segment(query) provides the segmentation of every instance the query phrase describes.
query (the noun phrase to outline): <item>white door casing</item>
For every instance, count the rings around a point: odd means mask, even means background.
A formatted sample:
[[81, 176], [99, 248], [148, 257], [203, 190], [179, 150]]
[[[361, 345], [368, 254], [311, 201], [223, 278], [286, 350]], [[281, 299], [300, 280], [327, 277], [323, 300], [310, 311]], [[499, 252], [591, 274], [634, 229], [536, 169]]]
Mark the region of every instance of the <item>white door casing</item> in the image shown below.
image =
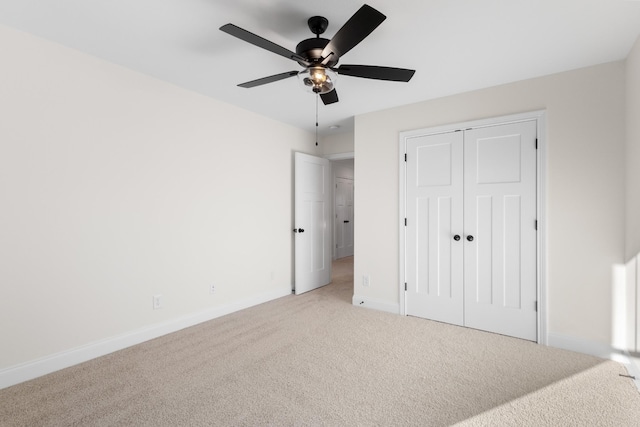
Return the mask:
[[295, 222], [294, 226], [295, 240], [295, 294], [300, 294], [328, 284], [331, 278], [331, 209], [330, 211], [332, 193], [331, 182], [331, 169], [329, 160], [301, 153], [295, 153]]
[[354, 235], [353, 208], [354, 184], [352, 179], [338, 177], [336, 180], [335, 194], [336, 232], [336, 257], [337, 259], [353, 255], [354, 251]]
[[[537, 287], [539, 263], [536, 224], [540, 210], [537, 204], [537, 138], [538, 119], [542, 114], [530, 113], [528, 121], [520, 115], [500, 123], [496, 119], [457, 127], [405, 132], [401, 136], [401, 153], [407, 155], [401, 175], [401, 219], [406, 218], [407, 225], [401, 228], [401, 313], [408, 314], [542, 342], [538, 334], [538, 325], [544, 325], [544, 318], [536, 312], [538, 299], [545, 294]], [[456, 212], [449, 210], [455, 206], [462, 207]]]

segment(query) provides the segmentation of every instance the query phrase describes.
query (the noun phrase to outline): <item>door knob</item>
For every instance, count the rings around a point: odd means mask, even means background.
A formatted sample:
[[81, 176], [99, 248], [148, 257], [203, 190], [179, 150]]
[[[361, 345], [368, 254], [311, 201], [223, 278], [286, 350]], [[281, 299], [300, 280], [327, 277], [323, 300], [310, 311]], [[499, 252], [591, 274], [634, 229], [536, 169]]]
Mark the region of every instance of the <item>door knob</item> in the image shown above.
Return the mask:
[[298, 233], [303, 233], [304, 231], [305, 230], [301, 228], [297, 229], [294, 228], [293, 231], [295, 233], [300, 232]]
[[342, 221], [345, 223], [349, 223], [351, 221], [347, 220]]
[[475, 239], [474, 238], [472, 235], [468, 235], [467, 238], [468, 241], [471, 242]]
[[453, 239], [456, 241], [459, 241], [461, 239], [460, 235], [454, 235]]

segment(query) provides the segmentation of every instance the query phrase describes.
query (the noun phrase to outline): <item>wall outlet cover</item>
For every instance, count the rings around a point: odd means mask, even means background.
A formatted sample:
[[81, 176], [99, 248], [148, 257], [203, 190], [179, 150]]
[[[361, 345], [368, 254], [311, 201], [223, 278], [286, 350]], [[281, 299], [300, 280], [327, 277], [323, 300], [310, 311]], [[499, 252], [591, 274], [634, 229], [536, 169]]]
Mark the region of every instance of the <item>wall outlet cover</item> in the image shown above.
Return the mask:
[[159, 309], [163, 307], [163, 296], [160, 294], [153, 296], [153, 309]]

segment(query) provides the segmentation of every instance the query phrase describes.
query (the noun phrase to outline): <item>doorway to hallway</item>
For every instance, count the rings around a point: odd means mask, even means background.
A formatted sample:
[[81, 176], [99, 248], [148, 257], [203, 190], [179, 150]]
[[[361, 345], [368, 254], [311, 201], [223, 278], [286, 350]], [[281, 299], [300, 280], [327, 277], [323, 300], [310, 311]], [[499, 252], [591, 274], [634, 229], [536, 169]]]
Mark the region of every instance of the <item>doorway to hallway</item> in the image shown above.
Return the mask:
[[332, 290], [332, 295], [335, 295], [339, 299], [352, 306], [352, 300], [354, 292], [354, 283], [353, 279], [354, 271], [354, 256], [348, 256], [333, 261], [332, 266], [332, 274], [330, 286]]
[[333, 226], [333, 260], [345, 257], [353, 256], [354, 250], [354, 158], [335, 160], [331, 161], [333, 180], [334, 201]]

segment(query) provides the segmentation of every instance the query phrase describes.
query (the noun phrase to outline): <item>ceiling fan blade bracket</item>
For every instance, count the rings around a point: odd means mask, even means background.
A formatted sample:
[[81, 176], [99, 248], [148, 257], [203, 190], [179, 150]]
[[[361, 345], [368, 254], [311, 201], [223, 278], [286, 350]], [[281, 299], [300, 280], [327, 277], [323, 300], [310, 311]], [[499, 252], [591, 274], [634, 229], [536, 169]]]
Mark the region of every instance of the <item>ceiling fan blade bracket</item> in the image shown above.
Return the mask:
[[320, 63], [321, 65], [330, 67], [332, 69], [332, 65], [329, 65], [330, 63], [334, 65], [337, 64], [338, 60], [337, 56], [332, 52], [325, 57], [324, 57]]

